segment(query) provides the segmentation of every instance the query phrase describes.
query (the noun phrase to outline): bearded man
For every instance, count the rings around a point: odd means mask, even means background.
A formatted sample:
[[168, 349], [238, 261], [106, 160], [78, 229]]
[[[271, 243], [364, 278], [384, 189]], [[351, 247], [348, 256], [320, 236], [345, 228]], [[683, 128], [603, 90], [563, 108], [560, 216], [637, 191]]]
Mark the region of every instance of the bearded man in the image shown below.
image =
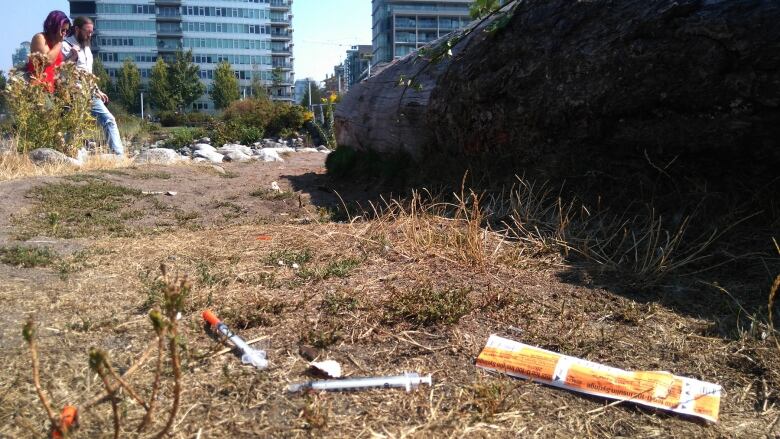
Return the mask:
[[[78, 69], [92, 73], [93, 63], [93, 57], [90, 46], [92, 36], [94, 32], [94, 22], [88, 17], [81, 16], [74, 19], [70, 34], [63, 41], [61, 50], [67, 61], [75, 62]], [[106, 106], [109, 100], [108, 96], [96, 86], [93, 95], [91, 105], [91, 113], [105, 132], [111, 152], [120, 156], [124, 156], [124, 149], [115, 117], [111, 113]]]

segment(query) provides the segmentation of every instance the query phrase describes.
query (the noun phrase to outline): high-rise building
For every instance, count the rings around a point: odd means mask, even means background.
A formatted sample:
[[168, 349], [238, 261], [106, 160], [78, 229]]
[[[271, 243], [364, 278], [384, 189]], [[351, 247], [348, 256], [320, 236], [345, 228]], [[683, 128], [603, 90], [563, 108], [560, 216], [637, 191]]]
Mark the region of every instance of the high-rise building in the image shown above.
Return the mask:
[[30, 42], [25, 41], [21, 43], [19, 47], [15, 51], [12, 55], [12, 65], [15, 67], [20, 67], [27, 63], [28, 58], [30, 51]]
[[372, 0], [372, 38], [373, 54], [372, 65], [389, 62], [396, 58], [402, 57], [422, 46], [453, 31], [466, 26], [470, 21], [469, 10], [472, 0], [436, 0], [432, 1], [416, 0]]
[[373, 56], [373, 49], [371, 45], [357, 45], [346, 51], [346, 58], [343, 64], [344, 76], [346, 80], [345, 89], [365, 78], [368, 75], [369, 65]]
[[[71, 17], [86, 15], [94, 19], [96, 32], [93, 37], [92, 50], [104, 64], [111, 77], [115, 77], [125, 59], [131, 60], [139, 67], [143, 83], [147, 83], [157, 57], [172, 60], [177, 52], [192, 50], [195, 64], [199, 65], [201, 81], [210, 89], [218, 62], [229, 61], [239, 80], [242, 96], [251, 96], [253, 76], [260, 78], [266, 86], [272, 99], [292, 102], [294, 78], [292, 48], [292, 0], [69, 0]], [[213, 110], [214, 106], [207, 91], [192, 107], [199, 110]]]

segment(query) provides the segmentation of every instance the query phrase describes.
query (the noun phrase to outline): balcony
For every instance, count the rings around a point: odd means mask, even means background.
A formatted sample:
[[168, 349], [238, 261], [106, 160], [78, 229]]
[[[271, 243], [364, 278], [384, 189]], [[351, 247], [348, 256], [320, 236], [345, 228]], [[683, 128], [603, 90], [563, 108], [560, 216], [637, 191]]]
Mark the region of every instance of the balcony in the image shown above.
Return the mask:
[[158, 12], [155, 17], [157, 22], [181, 22], [182, 18], [179, 8], [168, 8], [162, 8], [158, 9]]
[[180, 26], [159, 26], [158, 24], [156, 32], [159, 37], [182, 37], [182, 30]]
[[291, 25], [291, 21], [292, 20], [283, 18], [275, 17], [271, 16], [270, 21], [272, 26], [278, 26], [282, 27]]
[[278, 68], [284, 70], [292, 70], [294, 66], [290, 63], [280, 63], [274, 62], [272, 65], [273, 68], [276, 69]]
[[286, 0], [271, 0], [270, 5], [270, 9], [273, 11], [277, 10], [275, 11], [283, 10], [285, 11], [290, 9], [291, 7], [291, 2], [290, 2]]
[[155, 5], [158, 6], [181, 6], [182, 4], [182, 0], [155, 0]]
[[175, 22], [177, 23], [182, 21], [182, 16], [180, 15], [167, 15], [163, 16], [161, 15], [157, 15], [156, 17], [156, 21], [159, 22]]
[[276, 31], [275, 27], [273, 32], [272, 30], [270, 35], [273, 42], [274, 40], [278, 41], [288, 41], [292, 39], [292, 32], [287, 30], [280, 31]]
[[164, 40], [158, 39], [157, 44], [157, 50], [159, 54], [168, 53], [174, 53], [182, 50], [182, 44], [180, 40]]

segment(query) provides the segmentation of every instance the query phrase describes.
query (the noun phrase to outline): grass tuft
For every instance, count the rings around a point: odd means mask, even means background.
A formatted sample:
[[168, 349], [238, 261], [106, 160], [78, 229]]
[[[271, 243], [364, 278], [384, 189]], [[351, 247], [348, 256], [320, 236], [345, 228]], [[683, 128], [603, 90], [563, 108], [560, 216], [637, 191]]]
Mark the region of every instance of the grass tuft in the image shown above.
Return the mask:
[[13, 219], [22, 236], [27, 237], [45, 235], [60, 238], [93, 237], [108, 234], [126, 234], [127, 231], [122, 220], [122, 209], [130, 205], [134, 199], [142, 196], [140, 191], [98, 180], [90, 180], [83, 184], [55, 183], [37, 187], [30, 191], [30, 195], [39, 202], [30, 214]]
[[347, 292], [342, 291], [338, 292], [329, 292], [325, 294], [321, 304], [321, 309], [329, 315], [337, 315], [346, 312], [355, 310], [359, 305], [360, 303], [358, 299], [350, 295]]
[[12, 247], [0, 247], [0, 262], [10, 265], [26, 268], [45, 267], [49, 266], [55, 262], [59, 257], [56, 253], [45, 247], [29, 247], [16, 246]]
[[456, 323], [472, 309], [472, 304], [468, 296], [471, 290], [466, 289], [451, 289], [439, 290], [426, 286], [409, 289], [398, 294], [393, 294], [385, 303], [384, 320], [388, 323], [408, 322], [416, 326], [432, 326], [442, 324], [448, 325]]
[[265, 260], [265, 264], [277, 266], [280, 261], [285, 265], [291, 265], [295, 263], [302, 265], [310, 261], [313, 256], [313, 252], [309, 249], [304, 249], [300, 250], [281, 250], [270, 253]]
[[257, 197], [264, 200], [284, 200], [293, 198], [295, 194], [290, 191], [276, 191], [264, 188], [259, 188], [249, 193], [249, 195], [253, 197]]

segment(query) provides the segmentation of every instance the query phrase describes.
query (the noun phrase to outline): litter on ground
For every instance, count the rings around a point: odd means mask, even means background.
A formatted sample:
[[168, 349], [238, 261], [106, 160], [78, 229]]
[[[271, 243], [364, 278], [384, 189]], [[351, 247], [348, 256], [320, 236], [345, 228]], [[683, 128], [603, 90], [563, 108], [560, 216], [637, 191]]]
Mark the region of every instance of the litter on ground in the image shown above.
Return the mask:
[[680, 377], [664, 371], [626, 371], [578, 358], [568, 356], [521, 343], [495, 335], [491, 335], [485, 347], [478, 357], [476, 365], [481, 368], [562, 388], [591, 395], [632, 402], [681, 414], [699, 417], [717, 423], [720, 403], [721, 389], [719, 385], [690, 378]]

